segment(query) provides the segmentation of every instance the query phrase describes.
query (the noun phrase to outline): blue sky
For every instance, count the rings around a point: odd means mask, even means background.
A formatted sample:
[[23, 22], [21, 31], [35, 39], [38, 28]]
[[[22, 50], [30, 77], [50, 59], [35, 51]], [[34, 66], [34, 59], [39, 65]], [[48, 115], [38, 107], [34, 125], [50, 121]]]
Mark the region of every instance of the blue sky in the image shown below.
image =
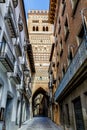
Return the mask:
[[49, 8], [49, 0], [24, 0], [26, 13], [27, 16], [28, 10], [48, 10]]

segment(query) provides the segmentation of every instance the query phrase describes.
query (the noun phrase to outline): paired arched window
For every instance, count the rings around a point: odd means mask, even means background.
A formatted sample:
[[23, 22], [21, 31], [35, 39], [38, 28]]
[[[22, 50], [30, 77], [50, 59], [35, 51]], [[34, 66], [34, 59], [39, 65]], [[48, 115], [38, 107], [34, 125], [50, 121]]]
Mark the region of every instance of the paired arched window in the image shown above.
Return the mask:
[[38, 26], [34, 27], [36, 26], [33, 26], [33, 31], [39, 31], [39, 30]]
[[46, 26], [43, 26], [43, 31], [48, 31], [48, 26], [44, 27]]

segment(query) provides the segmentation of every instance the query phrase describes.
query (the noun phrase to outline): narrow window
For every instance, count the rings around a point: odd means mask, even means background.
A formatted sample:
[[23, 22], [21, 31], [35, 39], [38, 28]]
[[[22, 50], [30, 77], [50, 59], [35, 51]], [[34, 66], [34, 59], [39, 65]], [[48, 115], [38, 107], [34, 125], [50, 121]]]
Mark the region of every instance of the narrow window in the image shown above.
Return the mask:
[[60, 18], [59, 17], [58, 24], [58, 34], [60, 34], [61, 28], [60, 22]]
[[43, 27], [43, 31], [45, 31], [45, 27]]
[[59, 23], [58, 28], [58, 34], [60, 34], [61, 30], [61, 25]]
[[74, 15], [77, 9], [77, 8], [79, 1], [80, 0], [71, 0], [72, 8], [72, 15]]
[[46, 31], [48, 31], [48, 27], [46, 27]]
[[62, 0], [62, 16], [63, 16], [65, 11], [66, 5], [66, 4], [65, 0]]
[[60, 104], [60, 119], [61, 125], [64, 125], [64, 113], [63, 106], [64, 105]]
[[35, 31], [35, 26], [33, 26], [33, 31]]
[[66, 75], [65, 74], [65, 67], [63, 65], [62, 72], [62, 76]]
[[78, 35], [77, 36], [77, 41], [79, 45], [80, 45], [82, 41], [84, 38], [84, 30], [83, 26], [82, 26]]
[[64, 28], [65, 36], [65, 42], [67, 39], [69, 34], [69, 30], [68, 21], [66, 17], [66, 19]]
[[68, 128], [70, 124], [70, 119], [69, 112], [69, 108], [68, 104], [65, 105], [66, 109], [66, 124]]
[[68, 56], [68, 63], [70, 64], [72, 62], [73, 56], [72, 51], [70, 49]]
[[37, 32], [39, 30], [37, 25], [36, 30]]

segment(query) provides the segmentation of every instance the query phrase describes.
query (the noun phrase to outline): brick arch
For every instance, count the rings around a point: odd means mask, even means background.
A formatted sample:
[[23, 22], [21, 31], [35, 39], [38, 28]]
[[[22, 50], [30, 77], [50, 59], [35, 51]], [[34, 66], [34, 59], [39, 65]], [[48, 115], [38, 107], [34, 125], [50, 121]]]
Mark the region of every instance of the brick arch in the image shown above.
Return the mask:
[[44, 91], [48, 92], [49, 91], [48, 86], [48, 85], [43, 86], [42, 84], [42, 86], [38, 85], [34, 85], [36, 86], [33, 86], [32, 91], [32, 98], [34, 94], [38, 89], [42, 88]]
[[[32, 112], [33, 112], [33, 116], [36, 116], [39, 115], [40, 117], [42, 115], [48, 117], [48, 108], [49, 108], [49, 96], [48, 96], [48, 92], [44, 88], [40, 87], [33, 93], [33, 96], [32, 96], [32, 109], [33, 111]], [[39, 108], [38, 110], [39, 110], [39, 113], [36, 114], [34, 113], [34, 110], [36, 106], [34, 106], [35, 104], [34, 103], [35, 103], [35, 98], [40, 94], [42, 94], [44, 98], [43, 98], [44, 99], [45, 103], [44, 102], [42, 103], [42, 108]], [[44, 105], [45, 105], [45, 108]], [[37, 108], [36, 109], [37, 109]]]
[[36, 96], [41, 93], [42, 94], [47, 97], [48, 97], [48, 94], [47, 90], [41, 87], [39, 87], [39, 89], [38, 87], [34, 93], [33, 92], [32, 98], [32, 102]]

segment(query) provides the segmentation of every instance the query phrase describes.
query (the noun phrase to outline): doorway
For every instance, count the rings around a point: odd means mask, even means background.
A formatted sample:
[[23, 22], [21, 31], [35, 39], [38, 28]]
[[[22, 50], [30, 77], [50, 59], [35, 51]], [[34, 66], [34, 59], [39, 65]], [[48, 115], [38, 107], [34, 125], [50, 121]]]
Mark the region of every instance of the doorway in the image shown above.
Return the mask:
[[10, 130], [11, 123], [12, 109], [12, 105], [13, 101], [12, 103], [12, 98], [8, 93], [7, 98], [6, 106], [5, 113], [5, 122], [6, 130]]
[[84, 125], [83, 117], [82, 113], [82, 109], [80, 97], [77, 98], [73, 101], [74, 105], [75, 116], [76, 124], [76, 130], [85, 130]]

